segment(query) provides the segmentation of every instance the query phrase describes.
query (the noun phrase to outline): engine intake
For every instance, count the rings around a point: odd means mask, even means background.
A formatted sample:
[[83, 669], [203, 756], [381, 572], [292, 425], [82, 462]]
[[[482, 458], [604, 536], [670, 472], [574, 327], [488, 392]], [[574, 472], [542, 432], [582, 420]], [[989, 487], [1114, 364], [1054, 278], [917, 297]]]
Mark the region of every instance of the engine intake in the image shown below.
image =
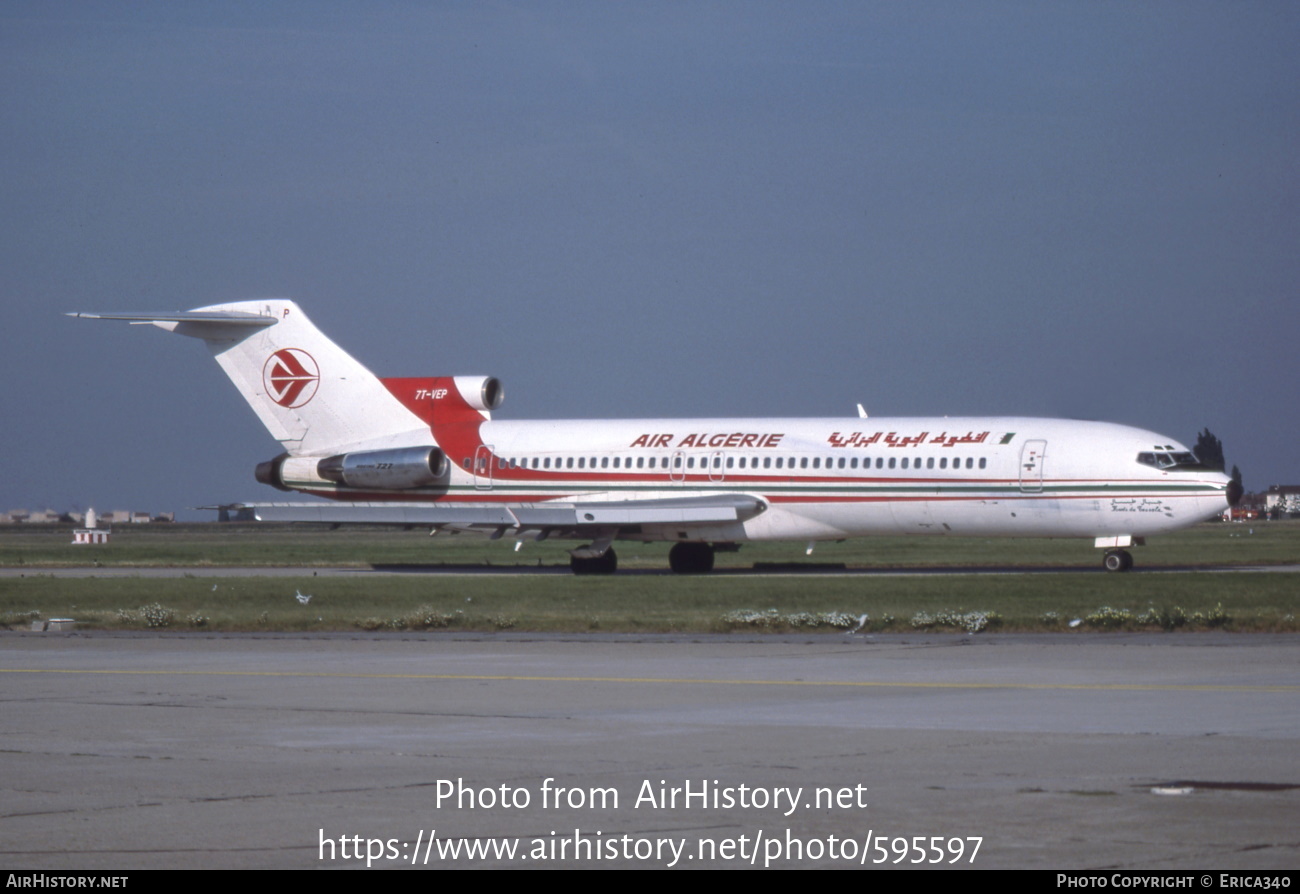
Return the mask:
[[469, 406], [476, 410], [483, 411], [489, 411], [497, 409], [501, 404], [504, 398], [504, 389], [500, 381], [494, 377], [458, 376], [452, 378], [458, 392]]

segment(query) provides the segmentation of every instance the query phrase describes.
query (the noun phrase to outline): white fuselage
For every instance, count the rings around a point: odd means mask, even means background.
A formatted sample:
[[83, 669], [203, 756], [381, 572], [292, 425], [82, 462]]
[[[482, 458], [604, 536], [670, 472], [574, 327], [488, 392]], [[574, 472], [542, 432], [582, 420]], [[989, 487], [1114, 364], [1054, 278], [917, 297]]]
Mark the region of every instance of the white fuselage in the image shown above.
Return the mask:
[[1018, 417], [918, 418], [482, 421], [475, 437], [448, 437], [438, 444], [451, 462], [446, 485], [393, 492], [360, 491], [312, 480], [285, 481], [292, 487], [334, 499], [477, 504], [644, 500], [733, 494], [759, 497], [768, 508], [753, 517], [723, 525], [623, 532], [620, 539], [729, 541], [794, 539], [819, 540], [892, 533], [1044, 537], [1144, 536], [1184, 527], [1220, 512], [1227, 504], [1227, 475], [1203, 469], [1161, 469], [1137, 462], [1141, 452], [1188, 450], [1163, 436], [1118, 424]]

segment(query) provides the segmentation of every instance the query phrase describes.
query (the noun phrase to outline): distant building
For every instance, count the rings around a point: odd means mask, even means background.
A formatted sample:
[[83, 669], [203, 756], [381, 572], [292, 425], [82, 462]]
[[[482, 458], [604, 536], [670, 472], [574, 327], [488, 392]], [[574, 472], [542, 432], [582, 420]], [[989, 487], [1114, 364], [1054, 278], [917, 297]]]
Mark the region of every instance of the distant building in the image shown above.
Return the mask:
[[60, 514], [51, 509], [40, 511], [29, 511], [22, 508], [5, 513], [6, 522], [16, 524], [55, 524], [61, 520]]
[[94, 545], [107, 544], [111, 536], [111, 530], [107, 529], [88, 529], [83, 528], [74, 530], [74, 540], [71, 542], [75, 545]]
[[1300, 485], [1272, 485], [1265, 494], [1265, 510], [1270, 513], [1275, 511], [1280, 514], [1291, 515], [1300, 514]]
[[[24, 509], [0, 511], [0, 525], [61, 524], [83, 525], [88, 529], [94, 526], [85, 522], [85, 514], [75, 510], [64, 513], [60, 513], [50, 509], [39, 511], [31, 511]], [[98, 515], [98, 521], [109, 524], [116, 522], [120, 524], [132, 523], [175, 522], [175, 512], [152, 513], [117, 510]]]
[[92, 507], [85, 513], [85, 527], [74, 530], [73, 545], [98, 545], [107, 544], [111, 536], [111, 530], [99, 528], [97, 515]]

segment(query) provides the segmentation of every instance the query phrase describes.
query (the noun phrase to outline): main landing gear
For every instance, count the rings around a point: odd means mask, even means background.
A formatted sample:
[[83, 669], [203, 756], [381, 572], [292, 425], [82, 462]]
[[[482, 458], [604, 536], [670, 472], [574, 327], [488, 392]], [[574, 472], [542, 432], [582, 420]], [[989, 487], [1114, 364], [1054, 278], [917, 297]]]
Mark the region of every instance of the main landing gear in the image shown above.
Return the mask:
[[571, 555], [570, 563], [572, 574], [579, 575], [613, 574], [617, 569], [617, 557], [613, 548], [607, 548], [600, 556], [581, 558]]
[[1119, 549], [1106, 551], [1103, 561], [1104, 568], [1109, 572], [1124, 572], [1130, 570], [1133, 565], [1132, 555], [1127, 550]]
[[713, 570], [715, 555], [713, 546], [707, 543], [695, 542], [678, 542], [670, 549], [669, 560], [671, 569], [674, 573], [683, 574], [707, 574]]
[[[715, 549], [710, 543], [680, 542], [673, 545], [669, 554], [670, 567], [675, 574], [707, 574], [714, 569]], [[588, 552], [587, 556], [570, 554], [570, 568], [574, 575], [607, 575], [615, 573], [617, 569], [617, 558], [613, 548], [607, 548], [599, 555], [590, 555], [591, 547], [586, 547], [572, 552]]]

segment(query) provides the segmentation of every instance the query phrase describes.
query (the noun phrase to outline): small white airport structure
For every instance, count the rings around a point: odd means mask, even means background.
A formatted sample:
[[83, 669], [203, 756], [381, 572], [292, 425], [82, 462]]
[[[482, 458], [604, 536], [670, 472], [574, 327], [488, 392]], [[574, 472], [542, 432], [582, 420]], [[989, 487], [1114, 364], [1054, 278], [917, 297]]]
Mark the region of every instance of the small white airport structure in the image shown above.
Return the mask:
[[93, 508], [88, 508], [85, 517], [85, 528], [74, 529], [74, 536], [73, 545], [108, 544], [111, 534], [111, 529], [98, 529], [98, 518]]

